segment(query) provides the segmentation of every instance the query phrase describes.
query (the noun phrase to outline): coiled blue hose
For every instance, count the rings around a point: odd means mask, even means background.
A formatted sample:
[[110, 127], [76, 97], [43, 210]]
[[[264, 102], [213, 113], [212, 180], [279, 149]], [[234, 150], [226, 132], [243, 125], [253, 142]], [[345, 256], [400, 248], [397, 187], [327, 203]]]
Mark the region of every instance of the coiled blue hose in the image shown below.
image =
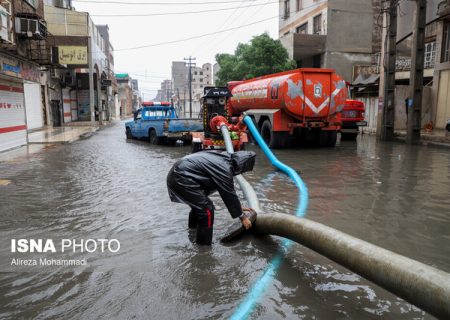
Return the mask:
[[[267, 145], [261, 136], [253, 121], [249, 116], [245, 116], [244, 120], [253, 137], [274, 166], [289, 176], [293, 181], [299, 190], [298, 203], [296, 214], [299, 217], [304, 217], [306, 213], [308, 205], [308, 189], [303, 181], [295, 170], [279, 161]], [[276, 274], [283, 260], [283, 254], [280, 252], [272, 259], [263, 274], [250, 290], [243, 302], [238, 307], [233, 314], [230, 319], [235, 320], [247, 319], [251, 314], [257, 302], [265, 291], [271, 280]], [[285, 238], [282, 243], [283, 250], [287, 250], [291, 246], [292, 242]]]

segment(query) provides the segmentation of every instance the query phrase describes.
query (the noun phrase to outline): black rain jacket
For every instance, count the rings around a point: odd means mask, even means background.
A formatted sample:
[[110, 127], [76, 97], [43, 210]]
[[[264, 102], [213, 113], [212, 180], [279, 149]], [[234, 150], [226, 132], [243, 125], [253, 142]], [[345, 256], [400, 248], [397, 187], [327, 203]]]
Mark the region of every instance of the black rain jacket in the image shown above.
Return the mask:
[[178, 202], [187, 204], [192, 208], [199, 210], [204, 210], [213, 207], [212, 203], [208, 196], [214, 192], [218, 191], [228, 210], [233, 218], [239, 217], [242, 213], [242, 208], [234, 187], [233, 176], [249, 171], [253, 170], [256, 154], [250, 151], [241, 151], [231, 154], [227, 152], [209, 151], [204, 151], [186, 156], [174, 164], [167, 177], [167, 183], [170, 199], [174, 202]]

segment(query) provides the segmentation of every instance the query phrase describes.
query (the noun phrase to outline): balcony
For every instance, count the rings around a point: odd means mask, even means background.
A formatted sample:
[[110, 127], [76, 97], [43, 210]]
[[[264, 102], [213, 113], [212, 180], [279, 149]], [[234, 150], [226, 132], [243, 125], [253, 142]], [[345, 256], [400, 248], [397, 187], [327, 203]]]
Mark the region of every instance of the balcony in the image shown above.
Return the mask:
[[326, 35], [306, 34], [291, 33], [281, 37], [280, 40], [285, 48], [287, 48], [288, 52], [290, 58], [298, 61], [307, 58], [313, 57], [321, 54], [325, 52], [326, 39]]
[[54, 36], [74, 36], [87, 37], [89, 36], [88, 23], [88, 13], [84, 12], [79, 12], [71, 10], [44, 5], [44, 15], [47, 22], [48, 31]]
[[450, 0], [446, 0], [441, 2], [440, 2], [438, 6], [438, 10], [437, 15], [441, 17], [447, 16], [450, 15]]
[[4, 44], [9, 45], [10, 45], [14, 43], [14, 38], [12, 30], [12, 19], [11, 2], [6, 0], [0, 0], [0, 44], [6, 43]]

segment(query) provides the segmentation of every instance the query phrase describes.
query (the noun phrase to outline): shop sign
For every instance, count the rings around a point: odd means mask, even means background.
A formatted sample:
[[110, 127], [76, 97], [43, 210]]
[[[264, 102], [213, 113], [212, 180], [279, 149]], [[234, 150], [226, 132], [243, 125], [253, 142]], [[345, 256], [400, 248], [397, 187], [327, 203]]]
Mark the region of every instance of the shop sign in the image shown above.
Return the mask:
[[58, 46], [58, 60], [59, 64], [66, 65], [83, 65], [88, 64], [88, 54], [86, 46]]
[[18, 60], [10, 58], [6, 56], [0, 55], [0, 74], [2, 74], [20, 78], [21, 76], [21, 68]]

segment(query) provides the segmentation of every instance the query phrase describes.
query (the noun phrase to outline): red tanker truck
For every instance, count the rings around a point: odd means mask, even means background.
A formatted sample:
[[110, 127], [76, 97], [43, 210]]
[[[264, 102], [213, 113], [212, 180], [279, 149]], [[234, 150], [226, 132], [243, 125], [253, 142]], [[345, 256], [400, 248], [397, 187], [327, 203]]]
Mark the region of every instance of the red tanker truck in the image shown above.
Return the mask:
[[296, 69], [285, 72], [260, 77], [253, 79], [227, 83], [232, 95], [229, 101], [230, 115], [236, 116], [244, 112], [253, 118], [260, 131], [263, 138], [271, 148], [280, 148], [289, 147], [291, 142], [308, 143], [323, 146], [335, 146], [337, 134], [341, 127], [340, 112], [344, 107], [347, 96], [346, 82], [331, 69]]
[[292, 70], [243, 81], [237, 81], [229, 82], [227, 88], [206, 87], [202, 103], [202, 115], [204, 127], [204, 133], [193, 135], [194, 151], [205, 149], [224, 149], [224, 143], [216, 123], [226, 120], [229, 124], [235, 150], [239, 150], [247, 140], [246, 129], [242, 122], [243, 112], [251, 117], [260, 131], [263, 138], [271, 148], [285, 148], [290, 146], [292, 142], [303, 144], [326, 146], [334, 146], [341, 126], [340, 113], [344, 107], [347, 96], [346, 82], [331, 69], [304, 69]]

